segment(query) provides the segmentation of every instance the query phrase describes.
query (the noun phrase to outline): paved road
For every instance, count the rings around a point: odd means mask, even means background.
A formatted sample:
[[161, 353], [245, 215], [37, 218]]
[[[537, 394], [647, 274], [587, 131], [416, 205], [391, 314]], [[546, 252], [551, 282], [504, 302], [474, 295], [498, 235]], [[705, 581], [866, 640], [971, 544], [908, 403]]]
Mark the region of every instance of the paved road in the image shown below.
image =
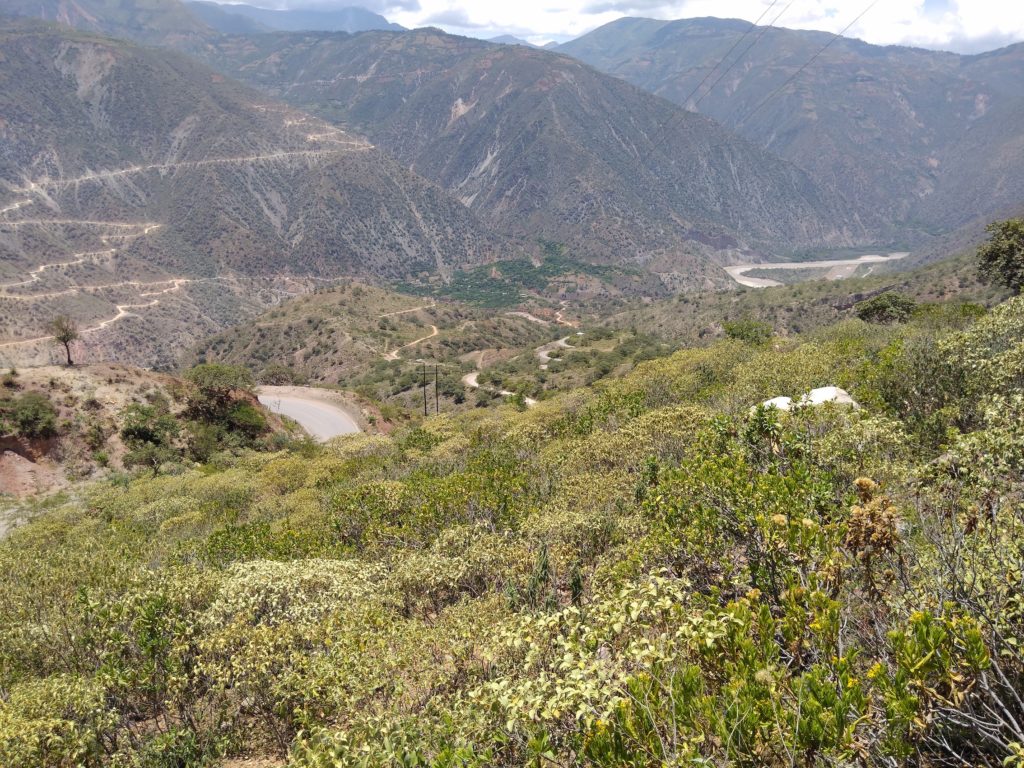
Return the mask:
[[322, 392], [310, 387], [308, 396], [298, 392], [300, 388], [288, 387], [288, 394], [276, 392], [274, 387], [263, 387], [258, 394], [259, 401], [272, 412], [286, 416], [294, 420], [313, 437], [322, 442], [338, 436], [359, 433], [361, 430], [354, 418], [341, 407], [328, 401]]

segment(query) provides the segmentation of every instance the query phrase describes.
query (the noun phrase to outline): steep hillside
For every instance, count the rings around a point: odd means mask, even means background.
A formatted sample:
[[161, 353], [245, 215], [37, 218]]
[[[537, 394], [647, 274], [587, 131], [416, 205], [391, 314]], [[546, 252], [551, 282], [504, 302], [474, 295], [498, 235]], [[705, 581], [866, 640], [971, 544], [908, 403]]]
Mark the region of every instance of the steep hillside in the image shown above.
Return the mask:
[[668, 103], [565, 57], [520, 46], [503, 46], [447, 35], [433, 29], [406, 33], [278, 35], [222, 39], [202, 52], [215, 65], [268, 92], [364, 133], [418, 173], [441, 184], [481, 217], [510, 234], [543, 237], [569, 244], [572, 253], [612, 262], [642, 263], [692, 285], [707, 271], [702, 256], [717, 251], [849, 244], [865, 237], [864, 228], [837, 197], [823, 191], [795, 167], [735, 137], [710, 120], [680, 111]]
[[[241, 294], [242, 303], [265, 305], [275, 300], [273, 290], [301, 290], [303, 284], [286, 281], [306, 275], [328, 278], [346, 274], [393, 280], [422, 275], [448, 275], [454, 268], [505, 253], [503, 244], [482, 229], [471, 213], [440, 190], [396, 164], [368, 142], [252, 92], [176, 53], [145, 49], [52, 27], [14, 24], [1, 29], [0, 134], [5, 149], [0, 164], [0, 344], [41, 337], [43, 320], [59, 311], [69, 312], [96, 336], [119, 331], [126, 314], [150, 315], [187, 294], [199, 309], [179, 322], [172, 311], [169, 324], [123, 349], [108, 345], [117, 358], [149, 362], [168, 359], [169, 345], [181, 349], [177, 331], [200, 315], [209, 317], [190, 339], [244, 317], [232, 309], [232, 293]], [[6, 344], [0, 355], [22, 359]]]
[[[360, 435], [239, 455], [187, 456], [59, 498], [0, 540], [0, 760], [3, 766], [355, 767], [516, 768], [547, 765], [616, 768], [624, 766], [1018, 766], [1024, 677], [1024, 618], [1021, 611], [1024, 430], [1024, 297], [980, 317], [935, 311], [899, 324], [847, 322], [796, 338], [721, 343], [649, 361], [625, 376], [527, 408], [479, 409], [424, 419], [385, 436]], [[856, 400], [793, 408], [757, 407], [763, 400], [841, 386]]]
[[404, 295], [363, 284], [351, 283], [299, 297], [255, 318], [203, 341], [184, 361], [185, 366], [205, 361], [247, 366], [260, 381], [269, 384], [314, 382], [358, 390], [372, 399], [416, 409], [420, 408], [421, 361], [426, 360], [431, 367], [430, 379], [433, 384], [433, 365], [440, 365], [440, 397], [446, 408], [466, 402], [468, 393], [460, 379], [478, 365], [482, 355], [495, 362], [546, 343], [559, 331], [560, 323], [521, 312], [496, 312], [451, 301], [438, 301]]
[[[880, 47], [849, 39], [837, 40], [783, 89], [784, 84], [831, 39], [826, 33], [752, 27], [747, 22], [706, 18], [668, 22], [633, 18], [616, 21], [559, 47], [561, 51], [693, 110], [697, 109], [812, 173], [821, 182], [834, 185], [855, 201], [861, 211], [886, 211], [907, 227], [943, 233], [1024, 199], [1024, 162], [1019, 127], [1024, 101], [1024, 44], [975, 57], [899, 47]], [[744, 34], [744, 38], [721, 67], [712, 72]]]
[[215, 31], [189, 11], [181, 0], [4, 0], [0, 13], [46, 21], [51, 21], [82, 30], [152, 44], [179, 44], [190, 40], [211, 36]]
[[402, 30], [401, 26], [391, 23], [384, 17], [360, 7], [348, 7], [321, 9], [315, 7], [280, 9], [269, 9], [241, 3], [223, 4], [206, 0], [186, 0], [190, 11], [218, 31], [226, 33], [248, 32], [252, 30], [238, 29], [239, 17], [257, 25], [264, 31], [270, 30], [287, 31], [329, 31], [358, 32], [368, 30]]

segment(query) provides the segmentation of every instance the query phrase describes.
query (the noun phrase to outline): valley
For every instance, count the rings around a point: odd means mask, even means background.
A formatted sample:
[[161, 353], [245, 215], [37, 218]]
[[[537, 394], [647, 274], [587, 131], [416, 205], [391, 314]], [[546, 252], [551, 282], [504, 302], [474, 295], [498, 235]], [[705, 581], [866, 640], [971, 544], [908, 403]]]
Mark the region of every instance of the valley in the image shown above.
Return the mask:
[[[652, 3], [509, 4], [399, 0], [357, 9], [326, 0], [224, 4], [207, 0], [3, 0], [0, 16], [0, 767], [5, 768], [726, 768], [1024, 768], [1024, 131], [1024, 17], [1005, 3], [719, 3], [752, 19], [629, 17]], [[783, 28], [796, 15], [842, 33]]]
[[[258, 97], [170, 55], [111, 48], [65, 36], [55, 67], [82, 79], [70, 110], [82, 110], [121, 58], [190, 93], [213, 95], [231, 105], [205, 127], [198, 115], [180, 111], [161, 126], [160, 152], [119, 142], [117, 121], [102, 129], [119, 149], [97, 157], [48, 158], [43, 144], [25, 144], [30, 163], [0, 170], [6, 197], [0, 206], [0, 323], [0, 354], [13, 365], [53, 360], [42, 325], [57, 313], [72, 313], [86, 337], [81, 354], [165, 366], [204, 335], [255, 315], [294, 294], [346, 276], [394, 283], [417, 294], [525, 311], [540, 297], [542, 306], [573, 299], [604, 315], [632, 297], [664, 299], [679, 291], [728, 290], [741, 264], [748, 287], [824, 277], [813, 265], [770, 274], [785, 252], [852, 245], [882, 230], [862, 213], [846, 217], [842, 200], [798, 172], [723, 136], [718, 127], [560, 56], [527, 48], [476, 43], [431, 32], [405, 33], [375, 31], [356, 36], [268, 34], [254, 40], [223, 36], [204, 45], [205, 61], [264, 90]], [[626, 181], [638, 158], [652, 161], [677, 140], [687, 147], [680, 178], [655, 193], [664, 180]], [[548, 158], [554, 146], [567, 165], [526, 196], [509, 183], [536, 176], [531, 156]], [[215, 125], [229, 114], [255, 127], [244, 141], [218, 142], [216, 153], [205, 149]], [[595, 153], [584, 136], [594, 128], [584, 115], [601, 115], [611, 133], [631, 138]], [[381, 352], [388, 363], [437, 338], [428, 324], [423, 332]], [[12, 50], [53, 35], [27, 25], [5, 39]], [[758, 182], [726, 194], [731, 182], [705, 175], [726, 168]], [[562, 187], [569, 178], [593, 179], [594, 200], [572, 199], [580, 187]], [[439, 158], [466, 158], [480, 148], [481, 160], [470, 169], [436, 165]], [[493, 73], [515, 99], [483, 100]], [[391, 163], [385, 152], [444, 188], [457, 202]], [[647, 124], [620, 125], [616, 103], [628, 104]], [[711, 189], [739, 205], [733, 214], [703, 196]], [[575, 90], [549, 94], [542, 72], [554, 72], [552, 85], [574, 83]], [[416, 66], [429, 75], [412, 94], [407, 79]], [[432, 129], [410, 131], [406, 121], [429, 119]], [[453, 109], [437, 111], [440, 93], [451, 93]], [[155, 332], [155, 323], [179, 325], [171, 334]], [[704, 178], [699, 188], [685, 188], [683, 178]], [[338, 183], [357, 192], [339, 196], [332, 191]], [[397, 97], [407, 101], [399, 111], [386, 107]], [[229, 298], [210, 306], [220, 286]], [[213, 204], [195, 204], [216, 189]], [[525, 122], [503, 125], [511, 116], [525, 116]], [[309, 172], [323, 181], [298, 183]], [[26, 80], [43, 76], [44, 70], [24, 73]]]
[[824, 280], [841, 280], [853, 276], [862, 267], [867, 265], [868, 269], [862, 272], [864, 277], [870, 275], [876, 265], [902, 260], [910, 255], [909, 253], [892, 253], [887, 255], [865, 255], [850, 259], [818, 260], [786, 262], [766, 262], [725, 266], [725, 271], [740, 285], [753, 288], [776, 287], [783, 283], [765, 277], [748, 277], [747, 273], [756, 270], [769, 273], [774, 270], [819, 270]]
[[421, 175], [437, 183], [498, 231], [517, 237], [540, 238], [562, 244], [582, 261], [673, 273], [673, 286], [692, 288], [720, 278], [712, 264], [716, 250], [862, 244], [873, 235], [833, 191], [817, 184], [794, 166], [722, 131], [719, 125], [565, 57], [521, 46], [505, 46], [446, 35], [435, 29], [403, 33], [373, 31], [354, 36], [269, 34], [255, 39], [226, 37], [197, 53], [212, 66], [326, 120], [352, 126]]

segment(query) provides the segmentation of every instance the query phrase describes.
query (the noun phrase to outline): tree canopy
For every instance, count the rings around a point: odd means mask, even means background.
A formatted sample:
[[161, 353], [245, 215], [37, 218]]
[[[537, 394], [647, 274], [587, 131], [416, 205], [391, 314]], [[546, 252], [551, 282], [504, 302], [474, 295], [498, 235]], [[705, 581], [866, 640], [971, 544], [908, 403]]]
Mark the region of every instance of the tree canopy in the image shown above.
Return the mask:
[[881, 323], [903, 322], [911, 316], [917, 307], [917, 303], [913, 299], [894, 292], [888, 291], [859, 303], [855, 307], [855, 312], [858, 317], [866, 322]]
[[978, 264], [980, 276], [988, 282], [1004, 286], [1011, 289], [1015, 294], [1019, 294], [1024, 286], [1024, 219], [1017, 218], [989, 224], [986, 230], [989, 234], [989, 239], [978, 249]]
[[47, 327], [48, 332], [52, 335], [54, 342], [63, 345], [66, 355], [66, 364], [69, 368], [74, 365], [72, 358], [70, 345], [75, 341], [81, 339], [81, 334], [76, 323], [67, 315], [61, 314], [52, 319]]

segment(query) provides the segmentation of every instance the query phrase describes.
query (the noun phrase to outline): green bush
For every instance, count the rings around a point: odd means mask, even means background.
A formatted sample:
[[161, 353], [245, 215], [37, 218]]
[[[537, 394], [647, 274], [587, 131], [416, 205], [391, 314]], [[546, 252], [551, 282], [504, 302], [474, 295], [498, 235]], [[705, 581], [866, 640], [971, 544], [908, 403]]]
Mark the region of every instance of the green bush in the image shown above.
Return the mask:
[[774, 330], [772, 326], [765, 322], [747, 318], [734, 321], [728, 321], [723, 324], [726, 337], [752, 344], [764, 344], [774, 336]]
[[910, 298], [894, 292], [886, 292], [855, 305], [854, 310], [857, 317], [866, 322], [877, 323], [893, 323], [904, 322], [912, 316], [917, 307], [917, 302]]
[[[249, 410], [235, 424], [189, 421], [190, 451], [208, 463], [164, 476], [119, 477], [54, 501], [0, 542], [0, 765], [200, 766], [250, 756], [304, 766], [742, 765], [747, 766], [1019, 765], [1024, 717], [1024, 553], [1024, 384], [1020, 382], [1021, 299], [1014, 299], [982, 317], [950, 307], [881, 327], [851, 319], [813, 334], [754, 345], [733, 338], [646, 362], [631, 372], [527, 408], [478, 409], [424, 420], [385, 436], [283, 446], [275, 454], [247, 451]], [[757, 409], [765, 395], [796, 394], [824, 384], [849, 385], [863, 408]], [[150, 451], [164, 444], [158, 405], [126, 414], [125, 441]], [[251, 402], [229, 395], [225, 415]]]
[[18, 397], [0, 401], [0, 433], [6, 432], [29, 438], [45, 438], [57, 435], [57, 412], [50, 400], [45, 395], [34, 392], [28, 392]]

